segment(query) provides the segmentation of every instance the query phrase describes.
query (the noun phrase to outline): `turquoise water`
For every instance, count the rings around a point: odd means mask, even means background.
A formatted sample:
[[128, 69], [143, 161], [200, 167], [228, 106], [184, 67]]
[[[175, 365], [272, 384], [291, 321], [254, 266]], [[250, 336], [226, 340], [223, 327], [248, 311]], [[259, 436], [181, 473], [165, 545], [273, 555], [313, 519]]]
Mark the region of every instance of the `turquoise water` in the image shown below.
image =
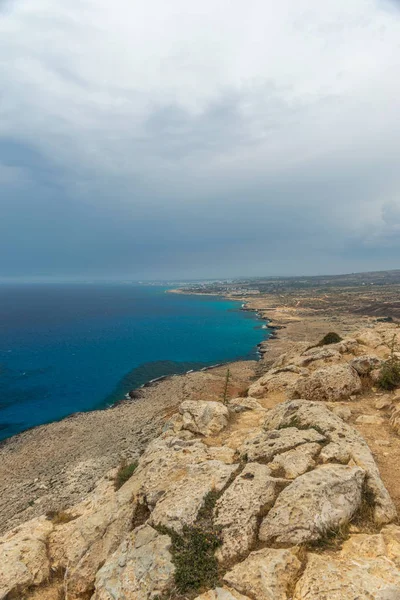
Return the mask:
[[109, 285], [34, 285], [0, 286], [0, 440], [34, 426], [59, 419], [73, 413], [105, 407], [120, 399], [130, 390], [156, 377], [240, 358], [257, 358], [256, 345], [270, 333], [261, 326], [254, 313], [240, 311], [240, 303], [214, 297], [188, 296], [165, 293], [166, 288], [117, 284]]

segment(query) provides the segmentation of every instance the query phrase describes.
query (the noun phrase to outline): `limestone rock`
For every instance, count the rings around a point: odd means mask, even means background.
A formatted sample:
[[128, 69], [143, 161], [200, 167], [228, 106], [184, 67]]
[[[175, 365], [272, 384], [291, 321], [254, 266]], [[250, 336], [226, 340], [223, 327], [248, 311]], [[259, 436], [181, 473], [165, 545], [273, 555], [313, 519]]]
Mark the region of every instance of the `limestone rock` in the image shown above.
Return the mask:
[[365, 329], [357, 332], [356, 337], [358, 343], [363, 345], [368, 346], [374, 349], [382, 345], [384, 341], [382, 337], [378, 332], [377, 328], [373, 329]]
[[307, 370], [302, 370], [298, 367], [293, 366], [277, 369], [273, 369], [249, 387], [249, 395], [255, 398], [265, 398], [268, 392], [277, 392], [286, 390], [287, 388], [291, 388], [297, 381], [301, 374], [308, 374]]
[[344, 365], [335, 365], [321, 369], [316, 370], [307, 377], [302, 378], [298, 380], [290, 393], [292, 398], [303, 398], [309, 400], [339, 401], [348, 398], [352, 395], [361, 391], [361, 381], [356, 371], [346, 364]]
[[348, 421], [351, 417], [352, 415], [352, 411], [350, 407], [346, 406], [334, 406], [332, 407], [330, 406], [331, 411], [340, 418], [344, 421]]
[[198, 596], [195, 600], [250, 600], [246, 595], [246, 597], [241, 594], [235, 590], [226, 588], [217, 588], [214, 590], [212, 590]]
[[88, 498], [73, 509], [78, 516], [70, 522], [56, 526], [49, 537], [48, 550], [53, 570], [62, 569], [66, 570], [65, 580], [66, 600], [74, 600], [86, 594], [92, 589], [96, 573], [107, 558], [109, 554], [116, 550], [129, 529], [131, 523], [135, 505], [125, 498], [123, 488], [116, 494], [112, 481], [102, 481]]
[[295, 554], [289, 550], [264, 549], [259, 551], [251, 553], [246, 560], [238, 564], [224, 576], [224, 581], [230, 586], [242, 593], [258, 600], [288, 600], [288, 594], [289, 590], [301, 568], [301, 564]]
[[375, 425], [381, 425], [384, 423], [384, 419], [382, 417], [375, 415], [360, 415], [356, 420], [357, 425], [358, 424]]
[[299, 477], [280, 494], [274, 506], [263, 521], [260, 530], [259, 536], [261, 541], [270, 542], [275, 540], [279, 543], [294, 545], [310, 541], [317, 540], [326, 533], [348, 522], [357, 511], [361, 503], [363, 485], [365, 474], [363, 470], [358, 467], [352, 467], [340, 465], [329, 465], [317, 469]]
[[321, 452], [319, 456], [320, 459], [323, 463], [336, 462], [340, 464], [348, 464], [350, 460], [350, 454], [346, 446], [333, 442], [331, 442], [324, 447]]
[[283, 469], [284, 477], [290, 479], [294, 479], [315, 467], [314, 457], [319, 454], [321, 447], [318, 443], [306, 443], [296, 448], [275, 456], [272, 463], [269, 465], [273, 473], [277, 470]]
[[50, 574], [50, 565], [46, 546], [48, 537], [54, 527], [51, 522], [42, 517], [28, 522], [9, 532], [0, 538], [0, 598], [4, 599], [13, 593], [15, 598], [19, 592], [21, 598], [24, 590], [29, 587], [39, 585], [46, 581]]
[[378, 410], [385, 410], [391, 408], [392, 404], [392, 402], [390, 396], [383, 396], [382, 398], [378, 399], [375, 403], [375, 408]]
[[390, 419], [390, 424], [393, 430], [398, 434], [400, 434], [400, 406], [395, 406], [392, 411]]
[[170, 551], [171, 547], [171, 541], [169, 535], [161, 535], [147, 524], [133, 531], [122, 543], [115, 553], [110, 556], [97, 574], [96, 578], [94, 600], [151, 600], [163, 594], [173, 586], [175, 569]]
[[303, 367], [307, 367], [316, 362], [325, 364], [329, 364], [341, 362], [342, 360], [341, 354], [335, 349], [328, 347], [315, 347], [317, 348], [312, 348], [306, 351], [296, 360], [296, 364]]
[[250, 397], [240, 398], [231, 399], [228, 404], [229, 410], [233, 412], [238, 413], [244, 412], [250, 410], [264, 410], [261, 404], [254, 398]]
[[157, 503], [150, 517], [150, 523], [154, 525], [162, 525], [181, 532], [184, 525], [193, 525], [196, 521], [199, 510], [203, 506], [206, 495], [213, 491], [221, 491], [228, 482], [230, 478], [239, 467], [239, 465], [227, 465], [221, 461], [211, 460], [202, 463], [189, 465], [184, 472], [184, 476], [169, 488]]
[[183, 420], [183, 428], [195, 433], [201, 434], [205, 436], [209, 436], [218, 433], [225, 428], [228, 422], [229, 412], [226, 406], [222, 403], [211, 401], [191, 401], [187, 400], [180, 405], [179, 410]]
[[[344, 543], [342, 551], [335, 555], [309, 554], [305, 571], [296, 586], [293, 600], [320, 600], [324, 598], [331, 600], [351, 600], [369, 598], [376, 600], [397, 600], [400, 596], [400, 572], [396, 563], [393, 559], [393, 552], [391, 548], [396, 532], [392, 535], [389, 530], [386, 536], [382, 534], [374, 535], [354, 535]], [[399, 548], [396, 548], [398, 558]]]
[[[139, 465], [135, 473], [135, 479], [140, 482], [138, 494], [141, 503], [147, 505], [152, 509], [171, 487], [186, 477], [186, 472], [193, 465], [203, 463], [209, 460], [216, 460], [228, 464], [233, 464], [235, 451], [225, 446], [215, 447], [208, 447], [198, 439], [185, 439], [166, 433], [155, 440], [148, 446], [139, 461]], [[129, 481], [127, 485], [129, 490]]]
[[302, 400], [294, 400], [282, 403], [267, 413], [264, 425], [265, 429], [269, 430], [281, 427], [288, 427], [294, 423], [299, 427], [317, 427], [326, 437], [329, 441], [341, 446], [342, 454], [348, 453], [355, 464], [361, 468], [367, 473], [366, 482], [366, 488], [374, 500], [374, 521], [379, 524], [389, 523], [396, 518], [396, 509], [380, 477], [379, 471], [371, 452], [368, 446], [360, 434], [352, 427], [344, 422], [321, 403]]
[[359, 375], [368, 375], [372, 371], [380, 367], [382, 361], [378, 357], [370, 355], [364, 355], [357, 357], [350, 362], [350, 365], [356, 370]]
[[274, 502], [277, 495], [277, 480], [270, 476], [271, 472], [267, 466], [256, 463], [249, 463], [217, 501], [214, 513], [214, 525], [221, 527], [222, 545], [217, 552], [217, 556], [220, 561], [238, 559], [250, 549], [257, 537], [258, 519], [259, 515]]
[[304, 429], [300, 430], [295, 427], [286, 427], [284, 428], [261, 433], [248, 437], [239, 449], [241, 456], [247, 456], [248, 460], [252, 461], [262, 459], [268, 462], [272, 460], [275, 455], [297, 447], [304, 444], [312, 442], [323, 442], [327, 438], [314, 429]]

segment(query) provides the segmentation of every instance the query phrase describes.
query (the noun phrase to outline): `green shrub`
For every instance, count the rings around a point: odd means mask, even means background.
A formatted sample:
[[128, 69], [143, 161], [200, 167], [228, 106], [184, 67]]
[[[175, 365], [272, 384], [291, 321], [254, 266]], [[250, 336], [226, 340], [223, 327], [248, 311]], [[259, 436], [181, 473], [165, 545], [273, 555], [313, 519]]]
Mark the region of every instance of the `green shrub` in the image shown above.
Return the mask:
[[114, 485], [116, 490], [120, 489], [125, 482], [128, 481], [135, 471], [138, 465], [137, 461], [132, 463], [128, 464], [124, 461], [123, 461], [120, 466], [117, 472], [115, 479]]
[[397, 358], [393, 357], [384, 363], [380, 371], [380, 375], [377, 383], [380, 388], [388, 391], [393, 390], [400, 385], [400, 362]]
[[185, 594], [191, 591], [198, 591], [204, 588], [214, 588], [218, 583], [219, 575], [218, 562], [214, 554], [216, 549], [221, 545], [221, 540], [218, 534], [211, 529], [205, 530], [199, 527], [192, 527], [184, 526], [182, 533], [179, 534], [172, 530], [165, 528], [159, 528], [160, 532], [170, 536], [172, 541], [172, 551], [173, 561], [176, 567], [175, 576], [175, 582], [176, 588], [180, 593]]
[[342, 339], [337, 333], [333, 332], [329, 332], [322, 338], [318, 344], [318, 346], [322, 346], [332, 344], [338, 343], [338, 342], [342, 341]]

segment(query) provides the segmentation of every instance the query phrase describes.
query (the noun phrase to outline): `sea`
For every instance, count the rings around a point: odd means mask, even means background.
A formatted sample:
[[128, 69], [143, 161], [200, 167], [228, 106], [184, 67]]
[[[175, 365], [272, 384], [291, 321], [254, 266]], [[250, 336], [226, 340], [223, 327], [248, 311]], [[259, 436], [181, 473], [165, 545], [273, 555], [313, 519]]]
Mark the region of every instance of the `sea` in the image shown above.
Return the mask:
[[167, 293], [168, 287], [126, 284], [0, 284], [0, 441], [29, 428], [61, 419], [74, 413], [106, 408], [123, 399], [126, 393], [158, 377], [185, 372], [238, 359], [257, 359], [257, 345], [271, 334], [254, 313], [241, 310], [241, 303], [216, 297]]

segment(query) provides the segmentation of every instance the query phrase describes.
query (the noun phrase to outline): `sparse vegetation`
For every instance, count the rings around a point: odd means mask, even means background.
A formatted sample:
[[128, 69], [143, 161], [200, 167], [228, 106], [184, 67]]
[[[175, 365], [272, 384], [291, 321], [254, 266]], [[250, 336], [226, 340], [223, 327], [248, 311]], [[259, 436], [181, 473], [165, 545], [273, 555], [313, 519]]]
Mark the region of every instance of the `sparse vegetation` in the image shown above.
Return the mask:
[[337, 333], [333, 332], [329, 332], [323, 337], [317, 345], [320, 346], [328, 345], [337, 343], [343, 340], [342, 339]]
[[128, 481], [135, 471], [138, 465], [137, 460], [132, 463], [127, 463], [126, 461], [122, 461], [117, 472], [115, 479], [114, 485], [116, 490], [120, 489], [125, 482]]
[[53, 511], [48, 511], [46, 514], [47, 519], [52, 521], [52, 523], [56, 525], [59, 524], [65, 524], [70, 522], [76, 519], [77, 517], [78, 516], [74, 516], [67, 512], [63, 510], [57, 511], [51, 510]]
[[220, 494], [215, 491], [211, 491], [204, 500], [203, 506], [199, 512], [196, 524], [192, 527], [184, 526], [181, 534], [165, 527], [157, 528], [159, 532], [170, 536], [172, 541], [172, 549], [173, 561], [176, 567], [175, 578], [176, 591], [180, 594], [185, 594], [198, 591], [204, 588], [213, 588], [218, 584], [219, 576], [219, 569], [218, 562], [215, 556], [215, 551], [222, 544], [218, 529], [213, 526], [212, 515], [216, 502]]
[[399, 346], [396, 340], [396, 335], [393, 335], [391, 342], [387, 345], [390, 350], [390, 357], [385, 362], [381, 368], [379, 378], [377, 382], [379, 387], [382, 389], [390, 391], [396, 389], [400, 384], [400, 361], [396, 354], [399, 349]]
[[228, 399], [229, 380], [230, 378], [230, 370], [228, 367], [226, 374], [224, 387], [223, 394], [223, 402], [226, 406]]

